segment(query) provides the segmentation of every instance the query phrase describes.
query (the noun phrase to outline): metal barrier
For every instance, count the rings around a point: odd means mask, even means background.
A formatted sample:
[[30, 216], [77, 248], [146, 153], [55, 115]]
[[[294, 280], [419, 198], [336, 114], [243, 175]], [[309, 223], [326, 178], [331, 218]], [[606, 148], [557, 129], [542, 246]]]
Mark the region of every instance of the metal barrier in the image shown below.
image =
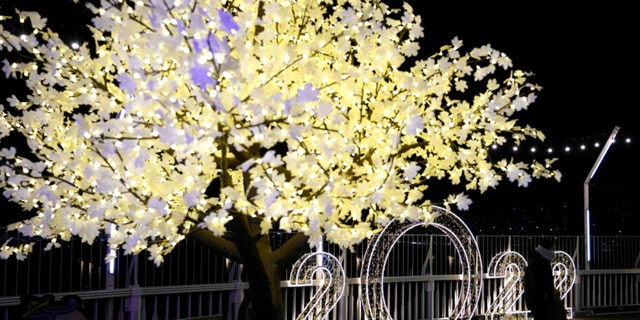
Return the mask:
[[[92, 245], [75, 241], [63, 244], [62, 248], [47, 251], [35, 249], [31, 256], [24, 261], [0, 260], [0, 319], [14, 319], [19, 312], [20, 297], [27, 294], [36, 295], [52, 294], [58, 299], [71, 295], [78, 295], [83, 301], [82, 309], [88, 319], [183, 319], [224, 315], [224, 319], [238, 319], [247, 285], [241, 266], [230, 262], [197, 242], [189, 239], [180, 244], [161, 266], [157, 267], [143, 255], [137, 256], [118, 255], [113, 274], [103, 260], [107, 250], [106, 239], [98, 239]], [[460, 293], [461, 271], [457, 253], [449, 238], [426, 228], [413, 234], [404, 235], [393, 248], [386, 263], [384, 285], [385, 301], [394, 319], [446, 319], [454, 307], [452, 298]], [[557, 236], [557, 249], [570, 254], [577, 266], [576, 282], [565, 301], [566, 306], [578, 313], [590, 313], [605, 310], [640, 307], [639, 263], [640, 237], [608, 236], [593, 236], [592, 262], [584, 261], [584, 236]], [[327, 318], [345, 320], [364, 319], [360, 298], [360, 282], [361, 260], [367, 244], [363, 244], [350, 251], [342, 251], [333, 245], [325, 245], [324, 249], [339, 258], [346, 272], [347, 286], [342, 299]], [[481, 252], [483, 269], [487, 269], [492, 257], [501, 252], [514, 251], [526, 258], [540, 238], [535, 236], [497, 236], [481, 235], [476, 237]], [[286, 309], [290, 319], [295, 319], [314, 291], [314, 287], [294, 287], [282, 281]], [[482, 291], [476, 314], [490, 318], [490, 307], [504, 287], [503, 279], [489, 276], [485, 271]], [[273, 233], [272, 240], [276, 246], [291, 235], [282, 233]], [[518, 299], [511, 311], [526, 311], [524, 303]], [[290, 270], [286, 270], [285, 280]]]

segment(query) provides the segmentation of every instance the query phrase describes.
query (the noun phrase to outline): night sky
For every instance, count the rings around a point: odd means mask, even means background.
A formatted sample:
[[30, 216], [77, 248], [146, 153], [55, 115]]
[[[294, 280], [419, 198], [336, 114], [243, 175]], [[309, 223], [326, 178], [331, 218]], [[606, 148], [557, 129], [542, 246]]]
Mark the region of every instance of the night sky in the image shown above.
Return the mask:
[[[604, 143], [616, 125], [620, 127], [616, 141], [608, 152], [590, 185], [593, 235], [639, 235], [640, 231], [631, 220], [639, 213], [640, 177], [636, 165], [640, 159], [640, 128], [636, 114], [639, 70], [632, 41], [638, 38], [638, 22], [632, 16], [636, 11], [630, 2], [620, 4], [611, 2], [575, 6], [528, 2], [512, 2], [508, 5], [485, 5], [480, 1], [465, 3], [446, 1], [429, 2], [421, 0], [410, 0], [416, 10], [422, 17], [425, 37], [422, 41], [421, 57], [427, 57], [457, 36], [467, 49], [486, 44], [506, 53], [513, 61], [514, 67], [535, 73], [535, 81], [544, 88], [533, 105], [520, 116], [522, 122], [542, 130], [547, 136], [546, 142], [535, 144], [539, 151], [553, 146], [563, 178], [561, 182], [536, 180], [527, 188], [517, 188], [505, 183], [483, 194], [472, 193], [473, 204], [469, 212], [457, 212], [476, 234], [583, 234], [583, 185], [600, 152], [592, 143]], [[44, 13], [49, 16], [51, 25], [80, 38], [86, 34], [77, 25], [84, 9], [74, 6], [70, 0], [42, 1], [1, 0], [0, 11], [9, 15], [17, 4], [28, 9], [46, 5]], [[513, 156], [525, 159], [532, 156], [542, 158], [542, 150], [533, 155], [522, 149]], [[577, 148], [583, 143], [589, 146], [583, 152]], [[398, 7], [401, 1], [384, 1]], [[565, 146], [573, 148], [570, 152], [562, 151]], [[630, 137], [630, 143], [623, 142]]]
[[[528, 2], [511, 2], [507, 5], [487, 5], [481, 1], [466, 3], [447, 1], [432, 2], [414, 0], [408, 1], [422, 17], [425, 34], [422, 54], [429, 55], [456, 36], [463, 41], [467, 49], [489, 43], [494, 48], [506, 53], [513, 61], [514, 67], [535, 73], [537, 83], [543, 87], [535, 103], [520, 116], [521, 120], [543, 131], [548, 140], [536, 144], [538, 150], [553, 146], [558, 167], [563, 175], [562, 181], [534, 181], [527, 189], [511, 187], [503, 184], [474, 199], [470, 212], [459, 213], [475, 233], [583, 234], [584, 182], [597, 159], [601, 149], [593, 147], [594, 142], [604, 143], [616, 126], [620, 127], [616, 141], [609, 150], [589, 186], [590, 202], [593, 224], [591, 234], [640, 235], [634, 219], [639, 214], [640, 180], [637, 165], [640, 161], [640, 127], [637, 112], [638, 76], [640, 68], [634, 60], [637, 54], [631, 41], [638, 38], [638, 20], [632, 17], [633, 11], [630, 3], [606, 2], [583, 3], [573, 6], [562, 3]], [[528, 151], [521, 149], [518, 156], [526, 158]], [[584, 151], [578, 149], [584, 143], [591, 147]], [[572, 148], [570, 152], [561, 151], [566, 145]], [[631, 138], [631, 143], [624, 143], [625, 138]]]

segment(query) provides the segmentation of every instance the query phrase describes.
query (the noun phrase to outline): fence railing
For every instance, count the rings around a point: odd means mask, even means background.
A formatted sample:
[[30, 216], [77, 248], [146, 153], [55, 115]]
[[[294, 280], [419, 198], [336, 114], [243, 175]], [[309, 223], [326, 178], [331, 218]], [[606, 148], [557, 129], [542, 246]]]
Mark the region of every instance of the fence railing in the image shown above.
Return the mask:
[[[223, 319], [246, 319], [251, 310], [243, 303], [244, 291], [248, 288], [242, 266], [232, 263], [194, 240], [184, 240], [158, 268], [143, 255], [133, 256], [119, 254], [115, 262], [115, 272], [111, 273], [103, 258], [107, 252], [106, 239], [98, 239], [92, 245], [75, 241], [65, 243], [62, 248], [46, 251], [37, 249], [24, 261], [0, 260], [0, 319], [13, 319], [21, 312], [20, 297], [27, 295], [41, 296], [51, 294], [59, 300], [66, 296], [77, 296], [82, 299], [82, 311], [89, 319], [185, 319], [216, 315]], [[461, 293], [462, 271], [458, 253], [448, 237], [427, 229], [403, 235], [390, 252], [386, 262], [383, 289], [385, 302], [393, 319], [447, 319], [455, 306], [454, 297]], [[557, 236], [556, 240], [557, 248], [572, 257], [576, 267], [575, 282], [564, 302], [571, 312], [585, 313], [640, 307], [640, 237], [610, 236], [593, 236], [592, 262], [584, 259], [584, 236]], [[481, 235], [475, 237], [479, 247], [483, 268], [482, 291], [475, 314], [498, 318], [500, 312], [495, 312], [495, 304], [504, 290], [504, 278], [492, 276], [487, 272], [488, 264], [496, 254], [507, 251], [517, 252], [527, 259], [530, 250], [538, 243], [539, 236], [499, 236]], [[330, 313], [327, 319], [354, 320], [365, 319], [360, 292], [363, 285], [360, 281], [362, 257], [366, 249], [366, 242], [351, 251], [342, 251], [334, 246], [325, 244], [324, 250], [339, 258], [346, 273], [346, 287], [342, 299]], [[294, 287], [284, 280], [282, 284], [288, 319], [295, 319], [314, 292], [314, 287]], [[527, 310], [522, 299], [515, 298], [515, 303], [506, 312], [516, 315]], [[290, 234], [274, 233], [271, 239], [276, 246], [285, 240]]]

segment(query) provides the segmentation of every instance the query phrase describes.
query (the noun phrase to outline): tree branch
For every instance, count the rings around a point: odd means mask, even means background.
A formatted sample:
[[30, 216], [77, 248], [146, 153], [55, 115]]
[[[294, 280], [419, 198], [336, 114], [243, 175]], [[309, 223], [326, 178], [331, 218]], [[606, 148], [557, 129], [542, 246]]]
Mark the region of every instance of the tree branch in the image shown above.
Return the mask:
[[287, 241], [279, 248], [273, 251], [271, 261], [273, 264], [285, 266], [293, 264], [297, 259], [305, 253], [310, 250], [309, 244], [308, 243], [309, 237], [302, 232], [298, 232], [291, 238]]
[[199, 241], [204, 245], [215, 250], [220, 253], [224, 256], [238, 263], [243, 263], [243, 259], [234, 243], [224, 238], [214, 235], [206, 229], [201, 229], [199, 228], [194, 231], [188, 234], [188, 236]]

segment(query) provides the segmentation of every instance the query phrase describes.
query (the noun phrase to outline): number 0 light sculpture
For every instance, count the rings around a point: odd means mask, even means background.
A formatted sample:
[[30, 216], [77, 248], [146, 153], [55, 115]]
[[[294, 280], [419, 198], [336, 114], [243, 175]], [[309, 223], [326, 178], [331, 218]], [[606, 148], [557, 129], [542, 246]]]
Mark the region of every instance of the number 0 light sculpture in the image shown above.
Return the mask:
[[370, 241], [363, 259], [363, 267], [361, 273], [361, 296], [365, 313], [367, 319], [385, 320], [392, 319], [384, 299], [384, 293], [383, 280], [386, 263], [391, 250], [400, 237], [415, 227], [428, 225], [436, 227], [449, 237], [456, 248], [463, 269], [462, 284], [454, 309], [449, 319], [471, 318], [475, 313], [482, 287], [482, 264], [479, 249], [474, 237], [462, 220], [450, 211], [439, 207], [430, 207], [429, 209], [434, 218], [432, 222], [425, 224], [425, 222], [407, 219], [403, 221], [396, 219], [392, 220], [382, 231], [374, 236]]

